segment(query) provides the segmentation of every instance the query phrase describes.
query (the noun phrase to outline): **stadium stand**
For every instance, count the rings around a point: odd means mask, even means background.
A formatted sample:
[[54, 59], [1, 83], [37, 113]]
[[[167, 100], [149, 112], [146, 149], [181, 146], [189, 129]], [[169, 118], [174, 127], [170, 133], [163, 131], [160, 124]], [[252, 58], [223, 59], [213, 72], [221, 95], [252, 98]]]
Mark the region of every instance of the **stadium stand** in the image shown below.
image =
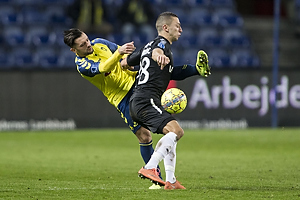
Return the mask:
[[56, 43], [56, 34], [47, 30], [47, 28], [43, 26], [31, 26], [27, 32], [26, 35], [26, 37], [30, 44], [31, 44], [38, 47], [41, 46], [46, 46], [50, 47]]
[[22, 47], [20, 48], [15, 48], [10, 52], [14, 62], [15, 68], [20, 69], [32, 69], [38, 66], [37, 60], [34, 57], [33, 52], [29, 49], [31, 48]]
[[[74, 69], [73, 59], [75, 55], [64, 45], [62, 31], [71, 27], [75, 24], [67, 14], [67, 7], [72, 4], [73, 0], [0, 0], [0, 27], [3, 31], [0, 35], [1, 69], [17, 68], [32, 69]], [[158, 0], [149, 0], [156, 8], [157, 14], [163, 11], [169, 10], [175, 12], [179, 17], [183, 27], [183, 32], [181, 38], [174, 47], [174, 51], [177, 56], [174, 60], [179, 63], [188, 62], [194, 63], [197, 50], [203, 49], [209, 53], [210, 66], [219, 68], [238, 67], [244, 68], [249, 67], [259, 67], [259, 58], [253, 50], [251, 39], [244, 29], [244, 22], [242, 17], [236, 10], [236, 6], [234, 0], [172, 0], [168, 1]], [[109, 40], [121, 45], [129, 41], [133, 40], [138, 48], [142, 47], [146, 42], [152, 39], [143, 34], [134, 34], [126, 38], [118, 32], [118, 27], [115, 31], [105, 37]], [[123, 0], [113, 1], [102, 1], [107, 4], [111, 4], [117, 11], [122, 5]], [[118, 20], [112, 18], [112, 23]], [[100, 34], [95, 37], [104, 37]], [[92, 40], [94, 35], [90, 35]]]
[[20, 26], [6, 26], [3, 33], [4, 40], [7, 45], [11, 47], [18, 46], [28, 45], [27, 40], [26, 42], [25, 34], [26, 34]]
[[12, 61], [14, 61], [10, 53], [6, 51], [2, 50], [0, 50], [0, 57], [1, 69], [10, 69], [14, 67], [14, 62]]
[[230, 64], [231, 64], [231, 60], [229, 52], [224, 49], [220, 48], [213, 48], [208, 51], [210, 65], [216, 68], [227, 68], [231, 67]]
[[234, 1], [232, 0], [211, 0], [210, 3], [211, 6], [217, 8], [221, 7], [224, 8], [224, 7], [234, 9], [235, 7]]
[[204, 28], [200, 30], [199, 31], [198, 36], [197, 34], [198, 40], [198, 45], [202, 47], [202, 48], [211, 47], [209, 48], [213, 47], [217, 48], [222, 46], [223, 45], [223, 41], [221, 35], [220, 36], [220, 32], [216, 27], [212, 27], [210, 28]]
[[238, 48], [236, 47], [245, 48], [250, 48], [251, 46], [251, 41], [249, 37], [245, 32], [245, 31], [239, 28], [227, 28], [229, 29], [224, 29], [221, 34], [222, 34], [223, 44], [229, 48]]
[[222, 27], [223, 28], [240, 27], [244, 26], [243, 25], [243, 20], [241, 16], [237, 13], [231, 9], [225, 8], [218, 8], [220, 9], [215, 9], [213, 13], [213, 17], [212, 17], [216, 24]]
[[230, 56], [230, 66], [233, 67], [239, 67], [244, 68], [250, 66], [251, 66], [254, 68], [259, 67], [260, 63], [260, 61], [258, 55], [254, 52], [248, 48], [242, 49], [238, 48], [233, 50]]
[[45, 69], [52, 69], [59, 68], [59, 56], [57, 50], [56, 52], [54, 48], [47, 48], [43, 47], [45, 48], [39, 49], [39, 50], [35, 52], [35, 59], [39, 66]]
[[15, 8], [11, 6], [1, 6], [0, 9], [0, 20], [2, 24], [7, 25], [21, 25], [23, 21], [23, 16], [17, 12]]
[[61, 70], [62, 69], [74, 68], [74, 66], [73, 62], [69, 62], [73, 60], [74, 60], [74, 53], [70, 51], [68, 47], [63, 47], [58, 53], [58, 66]]
[[198, 26], [202, 28], [203, 27], [209, 27], [214, 26], [216, 25], [214, 21], [213, 22], [212, 13], [206, 8], [200, 7], [196, 7], [192, 9], [189, 15], [190, 16], [190, 20], [189, 21], [192, 26], [196, 27]]
[[30, 26], [37, 25], [43, 25], [48, 24], [49, 20], [45, 14], [44, 15], [43, 10], [38, 7], [32, 6], [26, 6], [21, 9], [21, 12], [24, 18], [24, 25]]

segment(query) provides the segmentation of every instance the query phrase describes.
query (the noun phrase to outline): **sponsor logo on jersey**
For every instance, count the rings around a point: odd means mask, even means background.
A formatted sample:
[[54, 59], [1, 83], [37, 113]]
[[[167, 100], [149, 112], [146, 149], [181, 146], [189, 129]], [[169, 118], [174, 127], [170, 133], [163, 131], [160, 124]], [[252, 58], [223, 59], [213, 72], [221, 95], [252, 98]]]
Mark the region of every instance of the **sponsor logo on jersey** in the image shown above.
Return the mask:
[[170, 64], [169, 70], [170, 74], [172, 72], [174, 67], [171, 65]]

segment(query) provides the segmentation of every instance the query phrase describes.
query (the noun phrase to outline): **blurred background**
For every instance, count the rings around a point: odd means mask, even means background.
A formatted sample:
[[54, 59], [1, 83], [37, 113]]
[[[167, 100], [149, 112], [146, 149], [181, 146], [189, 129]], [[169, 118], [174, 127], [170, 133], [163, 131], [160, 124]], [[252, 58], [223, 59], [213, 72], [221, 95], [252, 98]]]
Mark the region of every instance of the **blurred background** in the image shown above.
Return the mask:
[[[298, 126], [300, 103], [299, 67], [300, 63], [300, 0], [281, 0], [279, 12], [279, 40], [274, 39], [275, 17], [274, 0], [254, 0], [250, 1], [236, 0], [103, 0], [0, 0], [0, 131], [12, 130], [61, 129], [111, 127], [126, 127], [116, 110], [106, 100], [100, 92], [78, 74], [74, 61], [74, 55], [63, 42], [63, 31], [73, 27], [78, 27], [87, 33], [90, 39], [101, 37], [121, 45], [133, 40], [138, 49], [156, 36], [155, 21], [160, 12], [171, 11], [178, 15], [183, 29], [182, 37], [173, 45], [174, 64], [179, 65], [196, 62], [196, 54], [201, 48], [209, 54], [209, 63], [212, 69], [212, 75], [207, 79], [195, 77], [175, 84], [186, 92], [189, 106], [183, 113], [176, 116], [185, 128], [230, 128]], [[272, 70], [278, 68], [277, 74]]]

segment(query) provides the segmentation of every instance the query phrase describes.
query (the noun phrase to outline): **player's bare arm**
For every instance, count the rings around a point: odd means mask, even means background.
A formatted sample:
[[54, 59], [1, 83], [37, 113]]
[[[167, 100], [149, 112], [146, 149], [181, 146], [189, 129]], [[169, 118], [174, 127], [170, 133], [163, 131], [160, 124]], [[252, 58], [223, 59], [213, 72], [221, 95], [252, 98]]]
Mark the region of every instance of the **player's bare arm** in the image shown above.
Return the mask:
[[163, 50], [159, 48], [155, 48], [152, 53], [152, 59], [158, 63], [158, 64], [161, 68], [161, 71], [170, 61], [170, 59], [164, 54]]

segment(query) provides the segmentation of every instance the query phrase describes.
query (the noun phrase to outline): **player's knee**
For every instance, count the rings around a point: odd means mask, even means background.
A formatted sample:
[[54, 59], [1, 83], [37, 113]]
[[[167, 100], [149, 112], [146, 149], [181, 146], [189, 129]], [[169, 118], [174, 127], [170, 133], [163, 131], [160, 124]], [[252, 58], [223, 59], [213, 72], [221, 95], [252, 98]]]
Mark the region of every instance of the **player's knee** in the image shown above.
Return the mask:
[[148, 130], [142, 127], [135, 133], [135, 134], [138, 139], [140, 143], [149, 143], [152, 139], [151, 132]]
[[178, 128], [180, 129], [177, 129], [175, 133], [176, 133], [177, 137], [177, 141], [178, 140], [183, 137], [184, 133], [184, 130], [182, 128]]

